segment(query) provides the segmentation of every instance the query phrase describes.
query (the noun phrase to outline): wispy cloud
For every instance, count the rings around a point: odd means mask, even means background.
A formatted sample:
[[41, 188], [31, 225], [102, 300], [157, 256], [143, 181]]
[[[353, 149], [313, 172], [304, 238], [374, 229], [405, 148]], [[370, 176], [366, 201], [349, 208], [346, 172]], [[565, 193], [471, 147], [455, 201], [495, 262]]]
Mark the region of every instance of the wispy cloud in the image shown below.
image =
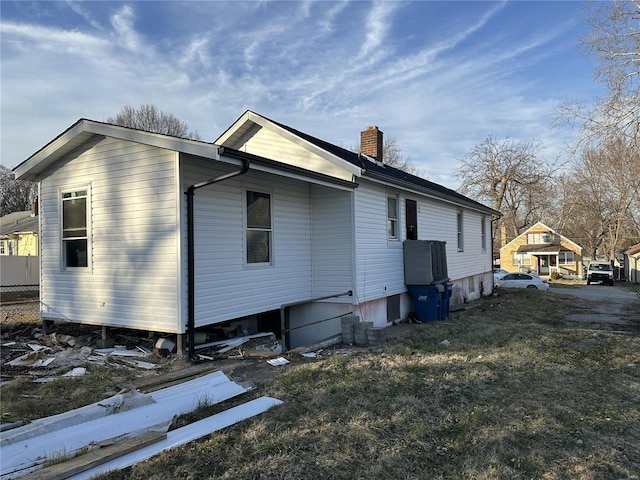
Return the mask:
[[378, 49], [384, 46], [388, 33], [393, 14], [400, 4], [394, 2], [376, 1], [368, 14], [364, 28], [366, 33], [365, 40], [361, 48], [358, 56], [358, 60], [367, 60], [373, 53], [376, 59], [379, 55]]
[[101, 30], [102, 27], [98, 20], [92, 14], [90, 10], [86, 8], [84, 2], [74, 1], [67, 1], [66, 3], [71, 10], [80, 16], [92, 27], [97, 30]]
[[[388, 135], [395, 136], [405, 152], [436, 180], [451, 185], [451, 168], [443, 169], [488, 135], [548, 139], [550, 145], [559, 143], [557, 134], [549, 134], [546, 125], [556, 97], [565, 94], [554, 71], [545, 69], [548, 59], [567, 63], [564, 45], [568, 30], [576, 27], [574, 14], [556, 19], [532, 2], [527, 8], [539, 8], [545, 25], [509, 17], [512, 8], [526, 8], [520, 2], [324, 2], [164, 2], [105, 3], [99, 2], [39, 3], [36, 16], [32, 5], [18, 2], [3, 10], [0, 28], [2, 39], [2, 161], [13, 167], [81, 116], [103, 120], [128, 104], [152, 103], [177, 115], [211, 141], [247, 108], [345, 147], [357, 143], [359, 129], [375, 122]], [[537, 90], [552, 83], [557, 88]]]
[[73, 54], [94, 53], [96, 49], [103, 49], [108, 46], [108, 42], [82, 32], [73, 30], [64, 30], [43, 26], [24, 23], [2, 22], [0, 26], [0, 33], [3, 37], [3, 43], [7, 42], [5, 46], [7, 50], [13, 51], [18, 54], [36, 49], [40, 51], [57, 52], [65, 52]]
[[115, 13], [111, 17], [111, 23], [113, 27], [113, 33], [112, 38], [120, 45], [129, 51], [141, 53], [152, 50], [145, 43], [143, 37], [135, 28], [135, 22], [136, 18], [132, 7], [128, 5], [124, 5]]

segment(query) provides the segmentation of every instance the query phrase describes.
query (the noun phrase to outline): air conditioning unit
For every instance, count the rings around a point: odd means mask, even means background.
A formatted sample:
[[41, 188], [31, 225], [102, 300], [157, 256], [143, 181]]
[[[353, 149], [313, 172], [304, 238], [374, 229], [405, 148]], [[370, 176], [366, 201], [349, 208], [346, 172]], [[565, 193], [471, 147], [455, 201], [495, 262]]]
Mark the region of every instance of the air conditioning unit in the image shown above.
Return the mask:
[[405, 285], [431, 285], [448, 281], [448, 274], [446, 256], [446, 242], [442, 241], [424, 240], [407, 240], [403, 242], [404, 252], [404, 263]]

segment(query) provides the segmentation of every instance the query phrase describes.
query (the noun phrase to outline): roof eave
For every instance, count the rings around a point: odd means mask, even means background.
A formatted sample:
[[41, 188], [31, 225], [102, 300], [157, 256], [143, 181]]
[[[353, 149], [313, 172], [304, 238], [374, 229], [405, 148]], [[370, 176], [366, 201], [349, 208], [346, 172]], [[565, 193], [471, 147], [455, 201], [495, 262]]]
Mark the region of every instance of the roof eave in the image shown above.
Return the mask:
[[350, 190], [358, 187], [357, 183], [294, 166], [286, 164], [264, 157], [259, 156], [227, 147], [220, 147], [220, 156], [243, 160], [244, 159], [249, 160], [252, 166], [252, 170], [259, 170], [271, 173], [282, 174], [290, 177], [324, 185], [329, 185]]
[[248, 109], [239, 119], [220, 136], [216, 139], [215, 143], [224, 146], [234, 148], [233, 144], [237, 137], [233, 137], [239, 132], [245, 132], [249, 129], [245, 126], [250, 123], [270, 130], [293, 143], [337, 165], [352, 174], [358, 177], [362, 175], [362, 168], [313, 144], [305, 139], [298, 136], [270, 120]]
[[42, 172], [62, 157], [80, 146], [95, 136], [112, 137], [122, 140], [135, 142], [170, 150], [193, 154], [207, 158], [219, 159], [216, 145], [204, 142], [149, 132], [85, 119], [81, 119], [74, 124], [34, 154], [13, 169], [16, 179], [25, 180], [37, 180]]
[[498, 218], [502, 216], [500, 212], [479, 203], [471, 199], [464, 199], [460, 198], [422, 186], [412, 182], [398, 179], [393, 177], [368, 170], [363, 170], [363, 177], [381, 181], [407, 190], [411, 190], [426, 196], [432, 198], [459, 206], [463, 206]]

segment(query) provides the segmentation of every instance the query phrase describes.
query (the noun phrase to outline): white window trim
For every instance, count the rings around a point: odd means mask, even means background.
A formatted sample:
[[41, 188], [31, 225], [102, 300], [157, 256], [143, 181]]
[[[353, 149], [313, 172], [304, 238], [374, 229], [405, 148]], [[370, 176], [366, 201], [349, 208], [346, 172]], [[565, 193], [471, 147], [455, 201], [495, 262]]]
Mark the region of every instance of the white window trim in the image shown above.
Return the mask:
[[[248, 185], [243, 187], [242, 199], [243, 237], [243, 264], [244, 268], [250, 269], [269, 268], [274, 266], [274, 195], [272, 190], [261, 187]], [[271, 227], [269, 230], [269, 261], [252, 263], [248, 262], [247, 253], [247, 233], [248, 229], [247, 212], [247, 192], [254, 192], [269, 195], [270, 201], [270, 221]], [[263, 229], [255, 229], [259, 230]]]
[[527, 253], [528, 254], [523, 254], [515, 252], [514, 252], [512, 261], [512, 265], [521, 267], [524, 266], [531, 266], [532, 264], [532, 255]]
[[[59, 216], [58, 220], [59, 224], [59, 234], [60, 270], [64, 272], [90, 272], [93, 270], [92, 253], [92, 207], [91, 184], [86, 184], [61, 188], [58, 188]], [[87, 267], [70, 267], [66, 265], [65, 246], [63, 235], [63, 195], [70, 192], [81, 191], [86, 189], [86, 217]]]
[[486, 230], [487, 232], [486, 225], [486, 217], [482, 215], [481, 220], [481, 248], [482, 252], [486, 252], [487, 250], [487, 237]]
[[464, 252], [464, 214], [462, 209], [458, 209], [456, 213], [456, 219], [457, 241], [457, 248], [458, 252]]
[[527, 236], [527, 244], [548, 244], [552, 243], [553, 238], [551, 233], [528, 233]]
[[[561, 265], [571, 265], [575, 263], [575, 252], [560, 252], [558, 256], [558, 264]], [[570, 261], [567, 261], [567, 255], [570, 254], [574, 258]], [[561, 261], [562, 258], [565, 261]]]
[[[385, 207], [386, 205], [386, 219], [387, 239], [390, 241], [400, 241], [399, 228], [399, 223], [400, 211], [399, 203], [400, 203], [398, 195], [387, 193], [386, 198]], [[389, 200], [392, 199], [395, 201], [395, 212], [396, 216], [395, 219], [389, 217]], [[390, 235], [389, 230], [389, 222], [395, 222], [395, 235]]]

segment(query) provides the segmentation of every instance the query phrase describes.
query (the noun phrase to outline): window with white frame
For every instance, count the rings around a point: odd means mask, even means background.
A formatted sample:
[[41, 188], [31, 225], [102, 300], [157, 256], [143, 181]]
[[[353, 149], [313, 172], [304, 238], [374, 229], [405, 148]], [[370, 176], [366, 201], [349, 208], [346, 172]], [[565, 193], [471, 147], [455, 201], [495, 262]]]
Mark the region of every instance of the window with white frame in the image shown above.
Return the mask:
[[552, 237], [550, 233], [528, 233], [527, 236], [527, 244], [547, 244], [552, 243]]
[[517, 253], [517, 252], [513, 254], [513, 265], [516, 266], [530, 266], [531, 264], [531, 255], [527, 253]]
[[5, 247], [5, 240], [1, 240], [0, 243], [0, 255], [5, 255], [6, 250]]
[[246, 264], [267, 264], [271, 262], [272, 235], [272, 228], [271, 195], [268, 193], [246, 190]]
[[397, 197], [393, 196], [387, 196], [387, 233], [389, 239], [398, 239], [398, 201]]
[[486, 217], [482, 215], [481, 222], [481, 248], [484, 253], [487, 249], [487, 245], [486, 228]]
[[558, 258], [559, 264], [573, 264], [575, 260], [574, 254], [575, 253], [571, 251], [567, 251], [565, 252], [559, 252]]
[[464, 251], [463, 216], [463, 211], [458, 209], [457, 214], [457, 247], [458, 251]]
[[87, 201], [88, 197], [88, 189], [79, 189], [75, 190], [62, 192], [61, 197], [62, 206], [61, 210], [62, 236], [62, 256], [63, 268], [84, 268], [88, 267], [88, 209]]

